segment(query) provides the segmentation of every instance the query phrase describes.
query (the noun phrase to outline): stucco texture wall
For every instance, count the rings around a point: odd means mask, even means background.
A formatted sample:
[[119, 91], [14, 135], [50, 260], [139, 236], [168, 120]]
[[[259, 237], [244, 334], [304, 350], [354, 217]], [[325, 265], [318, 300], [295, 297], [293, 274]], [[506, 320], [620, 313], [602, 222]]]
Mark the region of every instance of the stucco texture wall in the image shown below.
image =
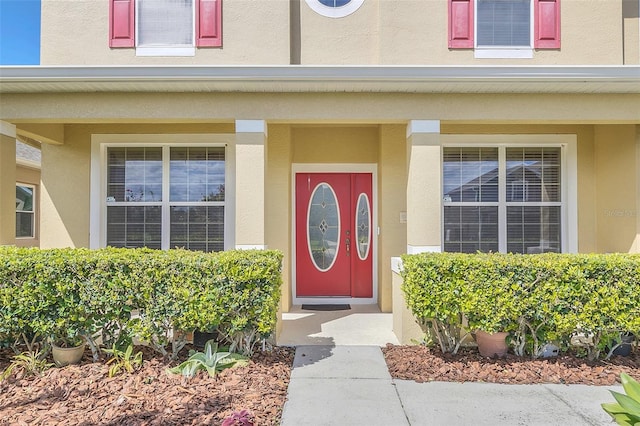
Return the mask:
[[560, 50], [536, 50], [532, 59], [475, 59], [472, 49], [448, 49], [448, 19], [447, 2], [439, 0], [406, 0], [400, 1], [368, 0], [354, 13], [343, 18], [328, 18], [315, 13], [301, 0], [301, 59], [303, 64], [391, 64], [452, 65], [512, 64], [531, 65], [622, 64], [623, 45], [622, 18], [622, 6], [620, 2], [596, 0], [563, 0], [561, 4], [561, 36], [562, 44]]
[[224, 0], [222, 21], [223, 35], [222, 48], [198, 48], [194, 57], [135, 57], [135, 48], [109, 48], [109, 2], [92, 0], [42, 0], [41, 65], [177, 65], [204, 64], [208, 65], [221, 64], [289, 64], [289, 0]]

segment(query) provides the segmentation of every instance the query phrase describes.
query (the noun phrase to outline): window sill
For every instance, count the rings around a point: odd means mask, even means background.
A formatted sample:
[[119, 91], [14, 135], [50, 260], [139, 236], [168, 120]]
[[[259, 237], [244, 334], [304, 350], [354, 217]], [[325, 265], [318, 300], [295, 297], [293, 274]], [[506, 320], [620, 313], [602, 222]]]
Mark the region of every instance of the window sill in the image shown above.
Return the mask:
[[474, 50], [474, 57], [480, 59], [529, 59], [533, 58], [533, 49], [529, 48], [490, 48], [476, 47]]
[[195, 56], [195, 47], [136, 47], [136, 56], [145, 57], [184, 57]]

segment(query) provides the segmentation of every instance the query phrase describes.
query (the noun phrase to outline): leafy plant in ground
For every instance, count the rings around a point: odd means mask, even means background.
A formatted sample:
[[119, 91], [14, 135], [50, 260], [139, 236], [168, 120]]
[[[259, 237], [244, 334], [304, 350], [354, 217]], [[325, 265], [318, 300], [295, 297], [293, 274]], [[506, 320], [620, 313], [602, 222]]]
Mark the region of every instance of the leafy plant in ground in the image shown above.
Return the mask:
[[254, 426], [255, 419], [253, 414], [249, 411], [245, 409], [246, 410], [236, 411], [227, 417], [223, 421], [222, 426]]
[[213, 378], [219, 372], [225, 369], [240, 365], [244, 365], [248, 362], [248, 358], [242, 355], [226, 351], [218, 351], [218, 344], [212, 340], [206, 341], [204, 352], [200, 352], [190, 351], [190, 357], [184, 362], [168, 371], [174, 374], [181, 374], [187, 378], [194, 377], [199, 370], [206, 370], [209, 375]]
[[16, 370], [22, 370], [25, 375], [40, 375], [49, 368], [53, 366], [53, 364], [47, 362], [44, 358], [43, 360], [39, 351], [34, 352], [24, 352], [13, 357], [13, 360], [9, 366], [0, 375], [0, 381], [4, 380], [10, 376]]
[[601, 404], [603, 409], [612, 416], [615, 421], [620, 425], [633, 426], [640, 424], [640, 384], [628, 375], [622, 372], [620, 376], [623, 387], [627, 395], [612, 390], [611, 392], [618, 403], [605, 403]]
[[122, 372], [132, 373], [142, 365], [143, 359], [143, 353], [139, 350], [134, 356], [133, 351], [133, 345], [130, 343], [124, 351], [117, 348], [114, 343], [111, 349], [104, 349], [104, 351], [112, 357], [107, 361], [107, 365], [111, 364], [108, 374], [110, 378]]

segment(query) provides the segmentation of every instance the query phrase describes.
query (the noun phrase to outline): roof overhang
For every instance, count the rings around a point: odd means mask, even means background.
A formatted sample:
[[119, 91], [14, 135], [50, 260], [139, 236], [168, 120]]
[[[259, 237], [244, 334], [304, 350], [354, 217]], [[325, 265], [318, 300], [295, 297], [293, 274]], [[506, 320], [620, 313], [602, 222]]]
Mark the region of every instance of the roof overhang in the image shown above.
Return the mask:
[[287, 66], [0, 66], [0, 93], [129, 92], [262, 92], [266, 93], [305, 92], [448, 93], [593, 93], [640, 94], [640, 66], [308, 66], [293, 65]]

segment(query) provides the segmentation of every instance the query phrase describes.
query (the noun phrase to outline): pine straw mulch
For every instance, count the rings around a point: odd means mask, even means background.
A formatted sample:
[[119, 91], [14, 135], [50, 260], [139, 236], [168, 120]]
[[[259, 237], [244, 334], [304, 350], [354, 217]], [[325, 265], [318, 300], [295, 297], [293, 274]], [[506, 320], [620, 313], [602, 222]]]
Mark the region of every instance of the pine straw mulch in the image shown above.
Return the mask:
[[625, 372], [640, 381], [640, 350], [636, 349], [629, 357], [613, 356], [610, 360], [593, 362], [578, 357], [573, 354], [564, 354], [558, 357], [533, 360], [509, 354], [504, 359], [494, 359], [481, 357], [476, 348], [463, 348], [455, 355], [440, 352], [440, 350], [423, 346], [399, 346], [387, 345], [383, 351], [391, 376], [395, 379], [405, 379], [420, 382], [438, 381], [461, 382], [481, 382], [515, 384], [553, 383], [562, 384], [612, 385], [618, 382], [620, 372]]
[[[92, 363], [90, 350], [86, 350], [81, 365], [49, 369], [40, 377], [22, 377], [19, 373], [0, 383], [0, 424], [21, 425], [196, 425], [220, 425], [223, 419], [233, 412], [248, 409], [254, 414], [257, 425], [279, 425], [288, 385], [294, 352], [292, 348], [275, 348], [271, 351], [255, 354], [248, 365], [225, 370], [213, 379], [201, 370], [196, 377], [188, 380], [165, 371], [170, 366], [148, 348], [136, 347], [144, 353], [143, 367], [132, 374], [122, 374], [109, 379], [108, 368], [104, 362]], [[0, 373], [8, 364], [12, 352], [0, 350]], [[188, 351], [184, 350], [181, 358], [185, 359]]]

